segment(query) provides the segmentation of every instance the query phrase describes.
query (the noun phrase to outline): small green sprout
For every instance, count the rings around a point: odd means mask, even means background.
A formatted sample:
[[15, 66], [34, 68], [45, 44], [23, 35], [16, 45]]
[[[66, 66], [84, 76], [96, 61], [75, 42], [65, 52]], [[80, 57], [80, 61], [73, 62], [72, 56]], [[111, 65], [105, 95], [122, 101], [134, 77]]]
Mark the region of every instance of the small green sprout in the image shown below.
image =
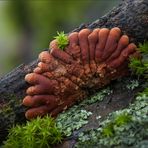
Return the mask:
[[130, 57], [130, 62], [129, 66], [133, 71], [133, 73], [134, 71], [136, 75], [143, 75], [145, 72], [147, 68], [145, 66], [141, 60], [133, 57], [131, 59]]
[[148, 87], [147, 87], [142, 91], [144, 92], [140, 92], [139, 95], [139, 96], [146, 95], [148, 98]]
[[140, 42], [139, 47], [141, 52], [147, 54], [148, 54], [148, 41], [145, 41], [142, 45]]
[[116, 116], [115, 120], [115, 124], [118, 126], [121, 126], [126, 124], [132, 121], [132, 116], [125, 112], [121, 114], [117, 116]]
[[68, 36], [63, 32], [65, 31], [60, 32], [60, 34], [57, 30], [57, 36], [53, 38], [55, 38], [57, 40], [58, 46], [60, 49], [64, 50], [64, 48], [68, 45], [69, 41], [68, 40]]
[[114, 127], [112, 122], [109, 123], [103, 127], [102, 134], [104, 137], [110, 137], [114, 135]]
[[[143, 58], [142, 60], [134, 57], [132, 57], [131, 56], [130, 61], [129, 67], [132, 69], [135, 74], [140, 76], [143, 75], [146, 77], [146, 76], [148, 72], [148, 63], [147, 58]], [[148, 55], [148, 43], [146, 40], [142, 45], [140, 42], [139, 46], [139, 50], [143, 56], [148, 56], [147, 53]]]
[[37, 117], [37, 119], [34, 119], [29, 122], [29, 121], [25, 124], [27, 125], [17, 125], [14, 127], [10, 129], [7, 141], [4, 142], [4, 148], [13, 148], [11, 147], [17, 148], [21, 148], [19, 147], [26, 148], [38, 148], [36, 147], [45, 148], [45, 147], [50, 148], [51, 146], [52, 145], [61, 142], [62, 138], [61, 132], [60, 132], [56, 126], [55, 122], [51, 117], [47, 116], [46, 116], [43, 118]]

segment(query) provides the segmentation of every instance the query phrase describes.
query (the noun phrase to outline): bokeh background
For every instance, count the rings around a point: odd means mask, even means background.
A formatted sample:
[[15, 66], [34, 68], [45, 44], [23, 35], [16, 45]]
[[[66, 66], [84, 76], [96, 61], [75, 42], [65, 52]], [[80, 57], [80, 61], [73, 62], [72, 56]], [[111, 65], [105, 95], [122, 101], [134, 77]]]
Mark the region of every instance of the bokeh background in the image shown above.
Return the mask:
[[32, 60], [36, 58], [39, 52], [48, 47], [49, 42], [51, 41], [56, 34], [57, 31], [63, 31], [66, 33], [72, 30], [76, 27], [83, 23], [88, 23], [94, 21], [104, 14], [108, 12], [122, 0], [0, 0], [0, 77], [12, 70], [15, 67], [22, 63], [27, 63]]

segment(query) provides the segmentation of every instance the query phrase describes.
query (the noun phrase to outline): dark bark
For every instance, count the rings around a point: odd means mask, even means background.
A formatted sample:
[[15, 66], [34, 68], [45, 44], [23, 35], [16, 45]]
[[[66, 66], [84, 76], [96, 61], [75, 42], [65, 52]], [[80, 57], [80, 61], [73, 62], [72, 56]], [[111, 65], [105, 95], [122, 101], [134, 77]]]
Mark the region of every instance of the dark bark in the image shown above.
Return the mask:
[[[72, 31], [78, 31], [84, 28], [91, 28], [89, 29], [100, 28], [104, 27], [111, 28], [116, 26], [120, 28], [121, 28], [122, 31], [129, 36], [131, 41], [135, 42], [137, 44], [144, 41], [144, 40], [148, 40], [148, 1], [146, 0], [124, 0], [117, 7], [112, 10], [107, 14], [94, 22], [93, 22], [89, 24], [83, 24], [81, 25], [77, 28]], [[26, 121], [24, 115], [26, 108], [21, 105], [21, 101], [22, 99], [25, 95], [25, 91], [28, 86], [28, 84], [24, 81], [24, 77], [27, 73], [31, 72], [36, 65], [37, 64], [37, 60], [36, 60], [31, 63], [27, 65], [23, 64], [15, 69], [11, 72], [0, 79], [0, 142], [6, 137], [7, 133], [7, 129], [16, 123], [23, 123]], [[122, 106], [121, 104], [121, 108], [125, 106], [124, 105]], [[127, 101], [127, 105], [128, 103], [130, 101]]]

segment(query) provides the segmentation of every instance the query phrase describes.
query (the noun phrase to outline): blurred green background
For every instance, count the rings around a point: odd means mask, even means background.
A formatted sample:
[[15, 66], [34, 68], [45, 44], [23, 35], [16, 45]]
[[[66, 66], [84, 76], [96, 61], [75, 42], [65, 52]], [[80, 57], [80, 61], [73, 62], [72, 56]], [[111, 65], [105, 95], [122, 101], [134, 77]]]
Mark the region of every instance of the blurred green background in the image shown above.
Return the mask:
[[63, 31], [66, 33], [72, 30], [76, 27], [83, 23], [88, 23], [94, 21], [106, 13], [120, 2], [122, 0], [12, 0], [8, 1], [0, 1], [0, 78], [5, 74], [10, 71], [15, 67], [22, 63], [27, 63], [33, 59], [37, 58], [37, 55], [42, 49], [47, 48], [49, 43], [53, 38], [56, 34], [57, 31]]

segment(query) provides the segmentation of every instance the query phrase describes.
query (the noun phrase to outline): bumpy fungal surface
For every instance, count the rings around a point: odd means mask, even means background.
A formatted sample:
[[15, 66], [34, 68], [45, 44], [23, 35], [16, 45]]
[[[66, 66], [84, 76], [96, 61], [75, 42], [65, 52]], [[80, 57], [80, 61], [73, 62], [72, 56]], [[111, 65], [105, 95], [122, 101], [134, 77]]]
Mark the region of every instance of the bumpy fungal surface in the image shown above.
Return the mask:
[[58, 46], [57, 40], [53, 40], [50, 44], [50, 51], [44, 51], [40, 53], [39, 58], [40, 61], [37, 66], [32, 73], [26, 75], [25, 79], [31, 86], [26, 90], [27, 96], [24, 98], [23, 103], [24, 105], [30, 107], [26, 113], [26, 118], [30, 119], [39, 116], [43, 116], [49, 114], [54, 117], [74, 104], [78, 101], [84, 99], [89, 95], [88, 90], [91, 89], [97, 89], [102, 87], [110, 83], [111, 81], [123, 76], [130, 74], [128, 68], [129, 57], [140, 57], [139, 52], [135, 49], [137, 48], [135, 44], [129, 42], [128, 36], [122, 34], [119, 28], [115, 27], [110, 30], [106, 28], [99, 28], [92, 30], [87, 29], [83, 29], [79, 32], [74, 32], [68, 35], [69, 44], [63, 50], [59, 49]]

